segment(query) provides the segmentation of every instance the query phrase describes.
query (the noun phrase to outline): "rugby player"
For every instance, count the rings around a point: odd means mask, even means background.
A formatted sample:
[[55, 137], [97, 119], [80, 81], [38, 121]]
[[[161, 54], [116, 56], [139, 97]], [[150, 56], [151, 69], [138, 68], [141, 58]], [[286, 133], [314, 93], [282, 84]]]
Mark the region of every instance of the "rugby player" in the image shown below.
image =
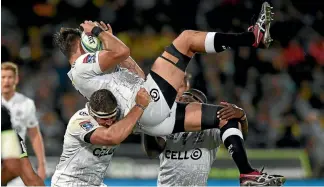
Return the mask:
[[27, 133], [28, 134], [38, 161], [38, 175], [44, 180], [46, 176], [46, 172], [45, 167], [46, 165], [44, 149], [42, 136], [39, 129], [38, 125], [38, 121], [36, 117], [36, 111], [34, 101], [20, 93], [16, 92], [16, 87], [18, 83], [18, 66], [11, 62], [5, 62], [1, 64], [1, 84], [2, 104], [6, 106], [10, 110], [12, 117], [12, 126], [24, 141]]
[[145, 89], [141, 88], [137, 93], [135, 101], [137, 102], [123, 119], [119, 120], [120, 116], [119, 110], [116, 99], [110, 91], [103, 89], [94, 92], [85, 108], [76, 112], [71, 118], [67, 127], [64, 138], [63, 153], [62, 153], [51, 182], [51, 186], [60, 186], [64, 187], [69, 186], [106, 186], [102, 183], [111, 159], [115, 150], [121, 142], [125, 140], [132, 132], [134, 127], [148, 105], [151, 98]]
[[[19, 163], [20, 161], [21, 170], [20, 175], [16, 175], [10, 171], [6, 172], [6, 175], [19, 176], [24, 184], [27, 186], [45, 186], [44, 181], [35, 173], [28, 157], [27, 150], [24, 141], [20, 136], [21, 135], [17, 134], [20, 144], [21, 150], [22, 154], [21, 152]], [[9, 183], [8, 186], [17, 186], [17, 183], [11, 184], [13, 183]]]
[[[282, 176], [270, 175], [260, 172], [252, 168], [248, 161], [244, 146], [242, 133], [239, 129], [239, 125], [238, 120], [234, 119], [228, 120], [221, 120], [216, 116], [220, 108], [214, 105], [195, 103], [191, 103], [184, 107], [182, 112], [175, 112], [178, 106], [175, 100], [185, 74], [185, 70], [189, 62], [196, 52], [215, 53], [219, 48], [228, 47], [249, 46], [257, 47], [261, 44], [268, 47], [272, 39], [269, 32], [271, 20], [271, 6], [266, 2], [264, 2], [259, 17], [255, 25], [250, 27], [251, 32], [247, 32], [236, 34], [228, 34], [212, 32], [206, 32], [187, 30], [182, 32], [162, 54], [154, 63], [149, 74], [145, 80], [134, 73], [125, 68], [122, 68], [118, 65], [129, 58], [130, 52], [129, 48], [117, 38], [110, 33], [108, 29], [103, 29], [98, 25], [91, 21], [86, 21], [80, 25], [83, 29], [85, 33], [91, 33], [102, 41], [104, 50], [93, 53], [85, 53], [80, 42], [81, 31], [77, 29], [65, 28], [55, 35], [55, 42], [59, 46], [61, 51], [66, 55], [72, 67], [68, 75], [79, 92], [88, 99], [96, 91], [100, 89], [107, 89], [111, 91], [117, 99], [122, 116], [127, 115], [130, 110], [135, 104], [134, 100], [137, 90], [143, 87], [149, 92], [153, 101], [144, 112], [139, 121], [138, 127], [145, 133], [154, 136], [164, 136], [180, 132], [190, 132], [216, 128], [220, 128], [220, 133], [224, 144], [231, 154], [233, 159], [238, 167], [241, 174], [240, 177], [248, 184], [262, 180], [264, 185], [275, 182], [280, 182], [285, 179]], [[181, 117], [184, 119], [183, 123], [175, 123], [175, 119]], [[221, 122], [226, 124], [221, 129], [220, 126]]]
[[17, 177], [20, 176], [26, 186], [45, 186], [42, 180], [34, 171], [32, 167], [28, 158], [25, 145], [22, 139], [12, 128], [11, 118], [9, 110], [2, 106], [1, 107], [1, 122], [2, 126], [1, 131], [1, 142], [2, 158], [3, 162], [2, 166], [1, 185], [6, 186], [8, 182]]
[[19, 159], [21, 152], [18, 136], [12, 128], [11, 122], [11, 118], [9, 110], [2, 105], [1, 106], [1, 159], [2, 163], [1, 174], [1, 186], [4, 186], [10, 181], [21, 174], [21, 168]]
[[[160, 162], [160, 168], [158, 176], [158, 186], [206, 186], [211, 167], [216, 158], [216, 154], [219, 146], [221, 143], [220, 133], [219, 129], [209, 129], [199, 132], [183, 132], [161, 137], [153, 137], [148, 135], [142, 134], [142, 144], [147, 155], [151, 158], [159, 156]], [[189, 80], [185, 78], [183, 86], [177, 95], [181, 94], [176, 101], [180, 101], [179, 105], [185, 106], [190, 102], [206, 103], [207, 101], [205, 94], [198, 90], [194, 89], [189, 89]], [[219, 114], [221, 118], [238, 118], [245, 129], [244, 138], [246, 138], [248, 122], [244, 111], [236, 106], [228, 103], [222, 102], [220, 106], [223, 108]], [[182, 119], [177, 119], [176, 124], [178, 120], [181, 124]]]

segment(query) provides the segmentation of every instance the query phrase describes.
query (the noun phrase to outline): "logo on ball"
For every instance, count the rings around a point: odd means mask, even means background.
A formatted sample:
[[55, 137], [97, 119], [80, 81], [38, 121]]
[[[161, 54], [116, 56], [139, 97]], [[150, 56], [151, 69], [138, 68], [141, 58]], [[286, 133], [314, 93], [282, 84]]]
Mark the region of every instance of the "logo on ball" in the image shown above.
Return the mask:
[[153, 88], [150, 92], [150, 95], [153, 101], [156, 102], [160, 99], [159, 92], [158, 90], [154, 88], [154, 90]]

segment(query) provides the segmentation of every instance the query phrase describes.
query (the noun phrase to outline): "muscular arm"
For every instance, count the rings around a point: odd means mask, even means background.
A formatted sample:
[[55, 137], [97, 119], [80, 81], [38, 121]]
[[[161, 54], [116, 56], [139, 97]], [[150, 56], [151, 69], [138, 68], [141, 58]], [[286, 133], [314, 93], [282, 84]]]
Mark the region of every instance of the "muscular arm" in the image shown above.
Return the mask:
[[[42, 136], [40, 132], [38, 127], [34, 127], [32, 128], [28, 128], [28, 134], [30, 138], [32, 145], [33, 148], [38, 161], [38, 168], [45, 168], [46, 161], [45, 158], [45, 154], [43, 141]], [[40, 176], [44, 178], [46, 176]]]
[[140, 118], [143, 113], [142, 109], [136, 106], [134, 106], [126, 116], [121, 120], [117, 122], [108, 128], [102, 127], [97, 128], [91, 135], [90, 138], [90, 143], [97, 145], [104, 145], [108, 146], [117, 145], [121, 143], [123, 141], [131, 134], [133, 129], [137, 122]]
[[107, 32], [101, 32], [98, 37], [102, 41], [104, 50], [100, 51], [99, 56], [99, 65], [102, 72], [106, 72], [105, 71], [115, 67], [117, 65], [126, 60], [130, 55], [130, 51], [128, 47], [121, 41], [118, 38]]
[[[145, 75], [143, 71], [138, 65], [132, 58], [130, 55], [128, 58], [120, 63], [120, 66], [127, 69], [131, 72], [135, 73], [136, 74], [142, 78], [145, 79]], [[103, 41], [107, 39], [107, 37], [101, 37], [103, 38], [99, 38], [103, 43], [103, 49], [106, 50], [113, 50], [114, 47], [115, 49], [114, 43], [109, 43], [109, 41]]]
[[142, 138], [142, 144], [144, 151], [147, 155], [150, 158], [154, 158], [158, 157], [159, 154], [162, 153], [165, 147], [165, 143], [166, 143], [164, 139], [163, 138], [150, 136], [143, 133], [141, 134]]
[[130, 57], [129, 56], [126, 60], [120, 63], [120, 66], [127, 69], [131, 72], [135, 73], [136, 74], [140, 77], [144, 79], [145, 79], [145, 73], [143, 71], [134, 60]]

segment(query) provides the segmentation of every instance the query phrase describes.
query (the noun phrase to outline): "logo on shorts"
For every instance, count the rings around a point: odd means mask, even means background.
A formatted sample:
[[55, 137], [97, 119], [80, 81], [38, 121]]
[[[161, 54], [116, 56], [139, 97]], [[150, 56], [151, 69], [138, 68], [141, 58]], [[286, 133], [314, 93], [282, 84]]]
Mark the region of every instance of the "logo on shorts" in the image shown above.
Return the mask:
[[80, 125], [83, 129], [87, 131], [91, 130], [94, 126], [93, 125], [90, 121], [84, 121], [80, 123]]
[[153, 88], [150, 92], [150, 95], [153, 101], [156, 102], [160, 99], [159, 91], [158, 90], [154, 88], [154, 90]]
[[164, 153], [164, 154], [167, 159], [176, 160], [186, 160], [190, 159], [194, 160], [198, 160], [200, 159], [202, 155], [202, 151], [198, 148], [197, 148], [191, 151], [176, 151], [166, 150]]

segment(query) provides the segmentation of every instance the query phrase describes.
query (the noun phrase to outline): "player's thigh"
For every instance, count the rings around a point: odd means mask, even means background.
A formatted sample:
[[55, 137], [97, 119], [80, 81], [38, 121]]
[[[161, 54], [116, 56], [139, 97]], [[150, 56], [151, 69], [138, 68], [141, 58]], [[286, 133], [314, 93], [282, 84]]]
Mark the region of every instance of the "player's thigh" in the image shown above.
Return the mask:
[[43, 186], [44, 184], [43, 180], [36, 174], [28, 157], [24, 157], [20, 159], [21, 165], [22, 165], [22, 169], [21, 178], [25, 184], [25, 185], [30, 186]]
[[165, 51], [161, 55], [165, 58], [159, 57], [157, 58], [154, 63], [151, 69], [151, 70], [157, 74], [165, 80], [176, 90], [178, 90], [182, 83], [183, 78], [185, 75], [184, 71], [183, 71], [177, 67], [173, 64], [166, 60], [167, 59], [168, 59], [174, 63], [178, 62], [179, 60], [178, 58]]
[[213, 128], [219, 128], [225, 125], [228, 122], [223, 120], [221, 122], [217, 117], [217, 113], [221, 108], [222, 110], [222, 106], [216, 105], [207, 104], [195, 103], [191, 103], [186, 106], [185, 113], [185, 118], [184, 127], [186, 131], [198, 131]]
[[147, 78], [143, 85], [147, 92], [150, 94], [151, 98], [151, 103], [148, 105], [140, 119], [140, 123], [144, 125], [145, 126], [151, 126], [149, 127], [155, 126], [163, 122], [166, 118], [170, 116], [171, 110], [175, 102], [175, 100], [177, 93], [167, 82], [153, 72], [151, 72], [147, 77]]
[[22, 168], [22, 178], [24, 178], [24, 177], [28, 179], [32, 177], [35, 173], [28, 157], [24, 157], [20, 159], [20, 161]]
[[[174, 103], [174, 104], [167, 116], [164, 120], [157, 124], [152, 125], [148, 125], [143, 123], [140, 121], [140, 126], [139, 124], [140, 131], [141, 131], [146, 134], [153, 136], [165, 136], [173, 133], [174, 128], [176, 119], [176, 113], [177, 103]], [[152, 121], [156, 121], [156, 117], [152, 116], [150, 119]], [[142, 116], [142, 117], [144, 116], [147, 108]], [[149, 122], [149, 119], [150, 118], [145, 119]]]
[[[183, 53], [183, 51], [188, 51], [186, 50], [180, 50], [184, 47], [178, 44], [184, 43], [186, 42], [181, 42], [179, 38], [177, 38], [172, 44], [166, 47], [164, 52], [157, 58], [152, 67], [151, 70], [167, 81], [175, 90], [178, 90], [182, 83], [182, 81], [184, 77], [187, 66], [193, 56], [193, 53], [187, 54], [189, 53]], [[184, 40], [182, 39], [182, 41], [186, 41]], [[179, 37], [182, 38], [184, 37]]]
[[3, 160], [2, 165], [2, 170], [7, 172], [11, 174], [11, 175], [15, 177], [20, 176], [22, 167], [21, 168], [20, 160], [17, 158], [7, 158]]

